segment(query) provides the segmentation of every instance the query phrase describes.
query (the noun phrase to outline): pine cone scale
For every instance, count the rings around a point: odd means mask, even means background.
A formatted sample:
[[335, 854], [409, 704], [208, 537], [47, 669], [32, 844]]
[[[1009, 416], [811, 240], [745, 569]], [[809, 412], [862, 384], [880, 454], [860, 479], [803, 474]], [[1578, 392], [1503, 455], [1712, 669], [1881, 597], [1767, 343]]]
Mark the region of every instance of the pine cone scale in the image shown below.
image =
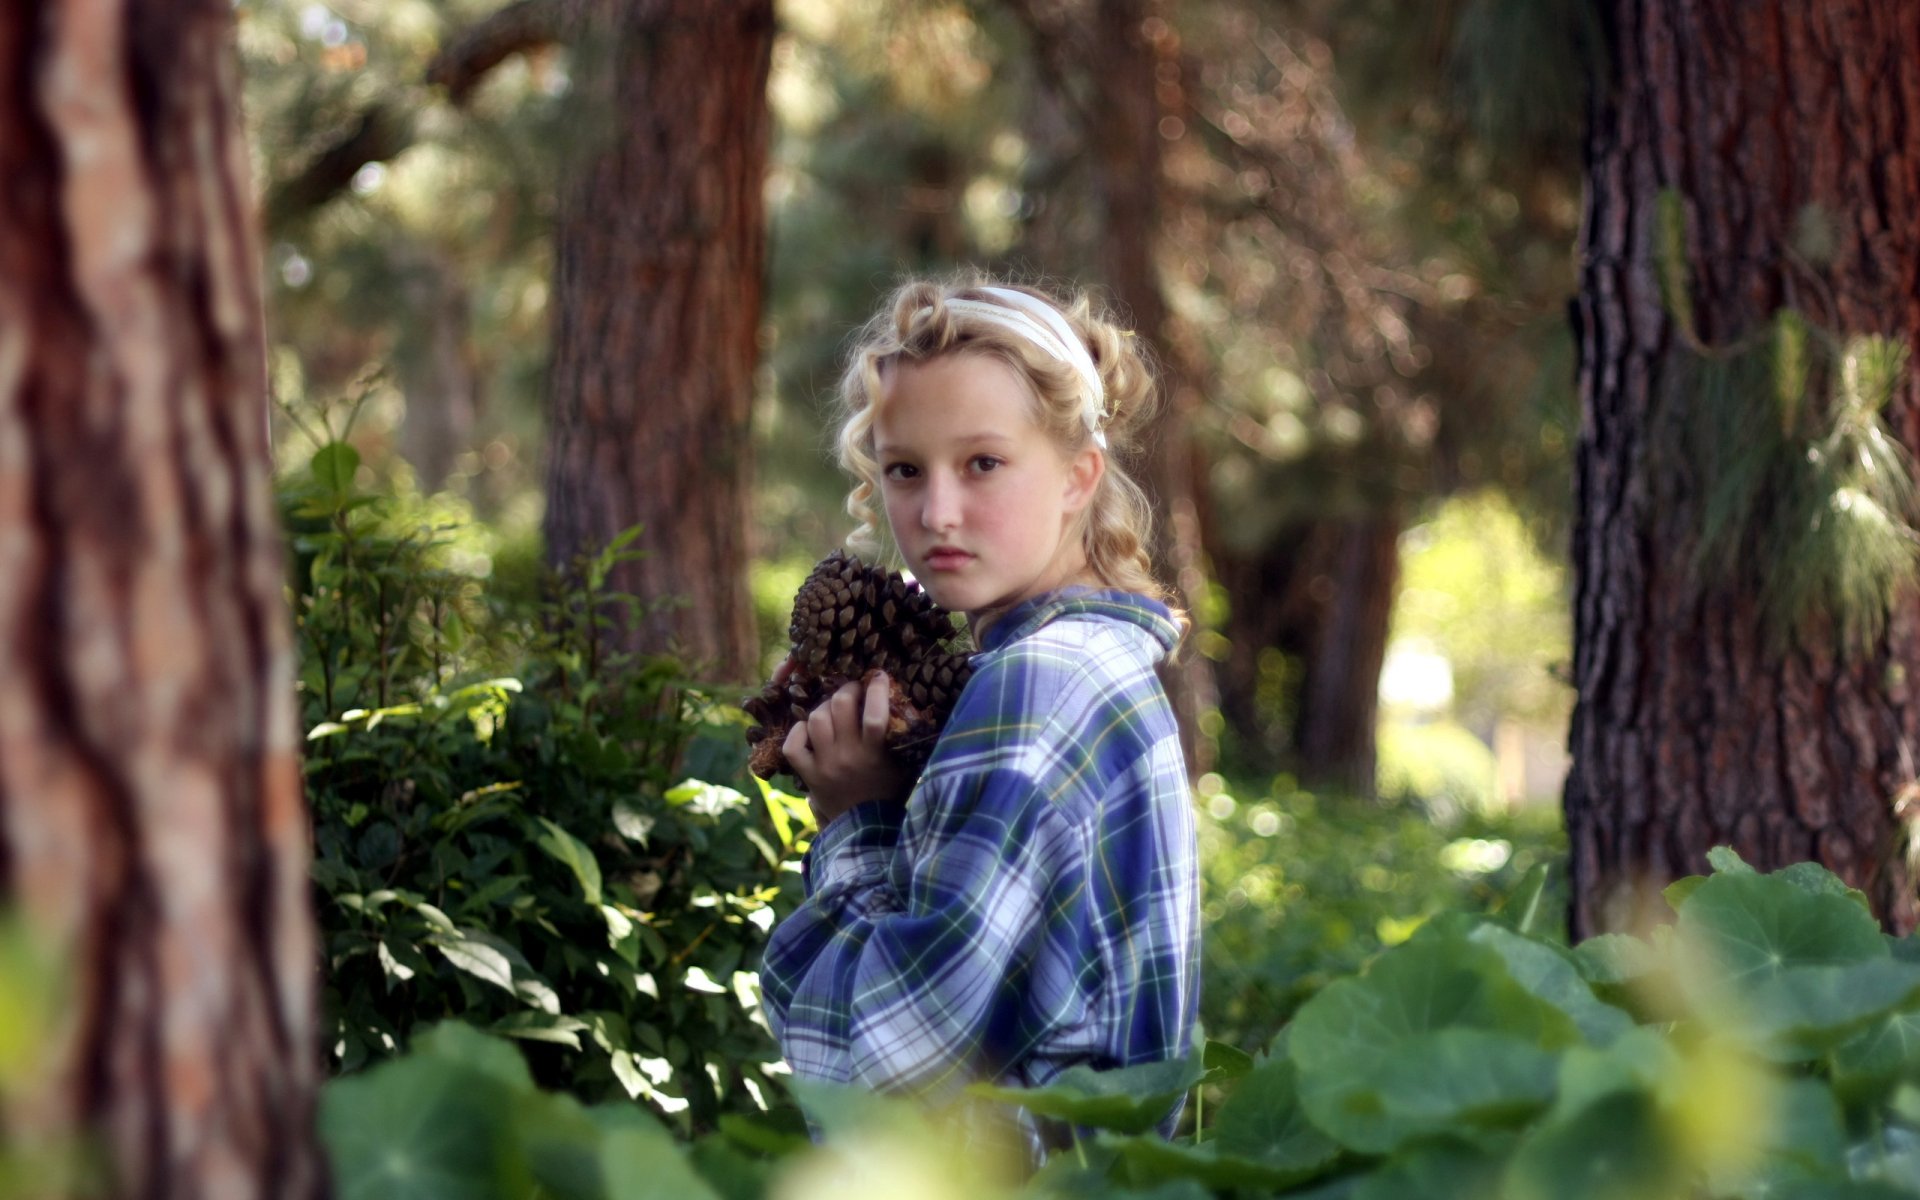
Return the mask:
[[817, 565], [797, 593], [788, 630], [791, 644], [786, 677], [741, 702], [755, 723], [747, 732], [751, 770], [764, 778], [791, 770], [782, 750], [789, 729], [848, 681], [869, 682], [876, 671], [886, 671], [892, 681], [887, 740], [889, 752], [914, 767], [925, 761], [971, 672], [969, 656], [961, 646], [949, 614], [896, 572], [885, 573], [837, 550]]

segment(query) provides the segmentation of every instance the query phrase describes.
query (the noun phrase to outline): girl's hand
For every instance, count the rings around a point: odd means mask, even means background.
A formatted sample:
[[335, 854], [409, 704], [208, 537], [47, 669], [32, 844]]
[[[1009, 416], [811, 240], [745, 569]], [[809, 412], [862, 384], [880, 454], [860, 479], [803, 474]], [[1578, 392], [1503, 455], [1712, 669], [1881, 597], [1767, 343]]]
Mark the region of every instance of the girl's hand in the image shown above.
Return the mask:
[[884, 672], [874, 675], [862, 701], [858, 682], [847, 682], [803, 721], [793, 724], [782, 748], [794, 771], [808, 787], [811, 807], [820, 828], [855, 805], [874, 800], [904, 801], [914, 782], [914, 774], [895, 763], [883, 744], [889, 716], [890, 683]]

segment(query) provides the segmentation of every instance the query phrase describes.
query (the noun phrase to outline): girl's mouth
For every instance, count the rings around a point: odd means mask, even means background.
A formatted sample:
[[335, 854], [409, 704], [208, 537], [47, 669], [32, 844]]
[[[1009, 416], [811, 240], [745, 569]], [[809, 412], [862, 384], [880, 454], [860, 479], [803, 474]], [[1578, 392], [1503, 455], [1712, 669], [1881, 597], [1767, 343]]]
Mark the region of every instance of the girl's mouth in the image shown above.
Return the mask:
[[929, 568], [935, 570], [950, 570], [960, 567], [973, 558], [972, 554], [955, 549], [937, 549], [927, 554], [926, 561]]

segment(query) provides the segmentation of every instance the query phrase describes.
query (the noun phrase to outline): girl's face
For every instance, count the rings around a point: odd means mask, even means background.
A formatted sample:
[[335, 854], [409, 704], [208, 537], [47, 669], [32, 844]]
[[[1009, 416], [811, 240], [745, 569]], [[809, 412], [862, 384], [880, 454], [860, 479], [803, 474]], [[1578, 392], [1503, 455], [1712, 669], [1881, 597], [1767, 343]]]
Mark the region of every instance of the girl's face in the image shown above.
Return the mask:
[[1089, 502], [1104, 470], [1104, 457], [1092, 446], [1068, 457], [1033, 420], [1031, 397], [1023, 377], [999, 358], [976, 354], [953, 354], [922, 362], [903, 362], [892, 368], [873, 426], [885, 510], [896, 542], [914, 575], [941, 606], [968, 614], [977, 634], [997, 613], [1039, 593], [1071, 583], [1093, 583], [1072, 520]]

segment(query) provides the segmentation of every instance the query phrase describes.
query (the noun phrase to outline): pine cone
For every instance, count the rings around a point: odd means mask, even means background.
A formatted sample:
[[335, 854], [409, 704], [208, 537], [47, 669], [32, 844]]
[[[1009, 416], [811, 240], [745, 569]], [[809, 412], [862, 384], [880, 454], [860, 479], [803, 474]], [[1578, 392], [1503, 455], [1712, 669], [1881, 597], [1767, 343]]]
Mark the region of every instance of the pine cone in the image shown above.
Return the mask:
[[957, 638], [950, 616], [916, 585], [908, 583], [896, 572], [884, 573], [839, 550], [818, 563], [797, 593], [790, 628], [789, 674], [741, 703], [757, 723], [747, 731], [751, 770], [765, 779], [791, 770], [781, 747], [790, 729], [849, 680], [866, 684], [877, 671], [886, 671], [891, 681], [887, 747], [911, 767], [924, 763], [971, 672], [969, 655], [955, 645]]

